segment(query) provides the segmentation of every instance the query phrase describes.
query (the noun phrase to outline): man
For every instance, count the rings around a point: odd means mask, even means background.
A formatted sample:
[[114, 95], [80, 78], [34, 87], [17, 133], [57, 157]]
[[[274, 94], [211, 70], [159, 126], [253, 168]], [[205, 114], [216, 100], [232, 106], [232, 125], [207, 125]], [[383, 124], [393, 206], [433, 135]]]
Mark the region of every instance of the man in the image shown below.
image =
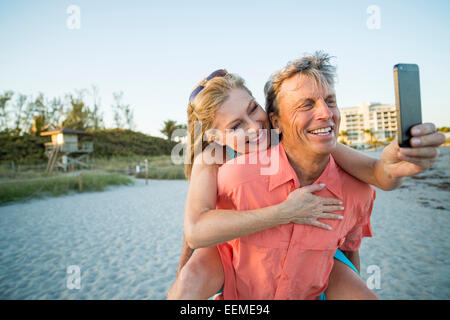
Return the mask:
[[[337, 198], [343, 201], [344, 210], [337, 212], [345, 218], [341, 221], [331, 220], [332, 232], [306, 225], [289, 223], [218, 245], [225, 273], [223, 299], [315, 299], [326, 290], [335, 252], [339, 247], [358, 269], [359, 259], [358, 251], [362, 238], [372, 236], [370, 219], [375, 193], [373, 188], [349, 175], [337, 166], [330, 153], [335, 148], [340, 122], [340, 115], [334, 90], [335, 68], [329, 63], [330, 57], [320, 52], [291, 62], [285, 69], [272, 75], [265, 87], [267, 112], [274, 128], [280, 131], [281, 143], [269, 150], [272, 159], [277, 158], [280, 167], [274, 174], [267, 176], [261, 175], [261, 170], [264, 166], [251, 157], [258, 157], [255, 153], [247, 155], [243, 165], [227, 163], [218, 170], [218, 207], [226, 208], [232, 204], [234, 210], [249, 210], [273, 205], [284, 201], [294, 189], [315, 183], [320, 183], [326, 186], [318, 195]], [[435, 148], [420, 148], [420, 151], [400, 150], [392, 143], [384, 152], [384, 169], [394, 176], [407, 176], [421, 171], [430, 166], [436, 156]], [[435, 131], [433, 125], [422, 125], [421, 130]], [[427, 135], [439, 145], [442, 139], [432, 135]], [[399, 160], [412, 160], [416, 162], [407, 164]]]

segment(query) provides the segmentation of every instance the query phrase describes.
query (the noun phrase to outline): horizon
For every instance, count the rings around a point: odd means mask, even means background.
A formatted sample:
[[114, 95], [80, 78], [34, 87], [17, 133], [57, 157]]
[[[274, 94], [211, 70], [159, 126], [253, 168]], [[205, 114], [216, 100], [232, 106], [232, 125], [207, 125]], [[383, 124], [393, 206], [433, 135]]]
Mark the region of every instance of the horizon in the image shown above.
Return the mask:
[[[423, 121], [435, 123], [437, 127], [450, 126], [450, 107], [442, 97], [449, 85], [450, 22], [446, 15], [450, 9], [450, 2], [403, 1], [392, 3], [388, 1], [362, 1], [357, 3], [324, 1], [321, 7], [289, 1], [273, 4], [230, 1], [226, 4], [201, 1], [195, 4], [136, 1], [131, 4], [102, 1], [90, 2], [85, 0], [28, 2], [23, 0], [12, 2], [2, 0], [0, 4], [0, 35], [4, 41], [4, 47], [0, 54], [0, 90], [36, 96], [41, 91], [48, 97], [62, 97], [66, 93], [96, 85], [100, 89], [101, 107], [107, 128], [113, 124], [111, 108], [113, 92], [124, 91], [124, 103], [130, 104], [134, 112], [135, 130], [162, 138], [160, 131], [165, 120], [172, 119], [180, 123], [186, 123], [187, 98], [197, 83], [214, 69], [223, 68], [242, 76], [258, 102], [264, 106], [263, 86], [270, 74], [304, 52], [322, 50], [336, 57], [335, 62], [338, 68], [337, 96], [339, 108], [353, 107], [365, 102], [376, 102], [389, 105], [395, 105], [392, 67], [397, 63], [418, 63], [420, 70]], [[80, 13], [78, 19], [72, 5], [77, 7]]]

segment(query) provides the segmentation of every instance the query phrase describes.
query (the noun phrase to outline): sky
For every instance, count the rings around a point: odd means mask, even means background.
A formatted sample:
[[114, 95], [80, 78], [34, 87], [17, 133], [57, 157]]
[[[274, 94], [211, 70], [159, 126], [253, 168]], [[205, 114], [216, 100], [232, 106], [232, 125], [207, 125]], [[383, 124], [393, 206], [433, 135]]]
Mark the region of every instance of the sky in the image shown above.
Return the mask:
[[[322, 50], [334, 56], [338, 69], [337, 97], [339, 108], [350, 107], [367, 101], [395, 104], [392, 66], [398, 63], [417, 63], [420, 69], [423, 122], [433, 122], [438, 126], [450, 126], [450, 100], [447, 96], [450, 90], [450, 1], [324, 1], [210, 1], [178, 1], [28, 0], [0, 0], [0, 92], [11, 90], [22, 93], [36, 95], [40, 92], [52, 97], [95, 85], [100, 88], [101, 106], [107, 126], [112, 126], [112, 92], [124, 91], [124, 101], [132, 106], [137, 130], [160, 137], [163, 120], [171, 119], [186, 124], [186, 111], [189, 93], [200, 80], [216, 69], [224, 68], [243, 77], [258, 102], [264, 106], [263, 86], [271, 73], [283, 67], [288, 61], [317, 50]], [[73, 5], [79, 8], [79, 20], [73, 20], [75, 12], [67, 10]]]

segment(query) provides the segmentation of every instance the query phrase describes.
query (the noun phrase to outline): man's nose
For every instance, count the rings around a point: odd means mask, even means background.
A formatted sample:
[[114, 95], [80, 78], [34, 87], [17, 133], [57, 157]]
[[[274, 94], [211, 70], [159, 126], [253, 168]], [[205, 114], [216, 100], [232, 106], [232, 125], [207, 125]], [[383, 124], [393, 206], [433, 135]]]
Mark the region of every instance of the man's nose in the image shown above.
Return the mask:
[[332, 118], [333, 114], [328, 105], [324, 100], [322, 97], [318, 102], [317, 100], [317, 105], [316, 110], [318, 119], [328, 120]]

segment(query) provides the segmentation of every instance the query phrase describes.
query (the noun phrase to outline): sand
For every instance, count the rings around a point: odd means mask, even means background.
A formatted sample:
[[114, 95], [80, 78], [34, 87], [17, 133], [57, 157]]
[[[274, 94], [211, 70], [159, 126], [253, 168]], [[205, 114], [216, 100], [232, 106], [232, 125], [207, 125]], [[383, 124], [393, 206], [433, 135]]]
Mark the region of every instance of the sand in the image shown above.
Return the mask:
[[[184, 202], [188, 185], [186, 181], [164, 181], [150, 180], [147, 186], [143, 180], [136, 180], [135, 186], [112, 187], [103, 192], [85, 193], [37, 200], [0, 207], [0, 299], [163, 299], [175, 275], [181, 246]], [[360, 251], [362, 276], [366, 279], [373, 279], [373, 270], [379, 271], [379, 289], [373, 289], [383, 299], [450, 299], [450, 192], [450, 148], [441, 148], [441, 155], [433, 169], [414, 178], [408, 178], [400, 189], [389, 192], [377, 191], [377, 197], [372, 215], [374, 237], [364, 240]], [[80, 271], [80, 289], [74, 288], [73, 274], [68, 274], [68, 267], [76, 265]]]

